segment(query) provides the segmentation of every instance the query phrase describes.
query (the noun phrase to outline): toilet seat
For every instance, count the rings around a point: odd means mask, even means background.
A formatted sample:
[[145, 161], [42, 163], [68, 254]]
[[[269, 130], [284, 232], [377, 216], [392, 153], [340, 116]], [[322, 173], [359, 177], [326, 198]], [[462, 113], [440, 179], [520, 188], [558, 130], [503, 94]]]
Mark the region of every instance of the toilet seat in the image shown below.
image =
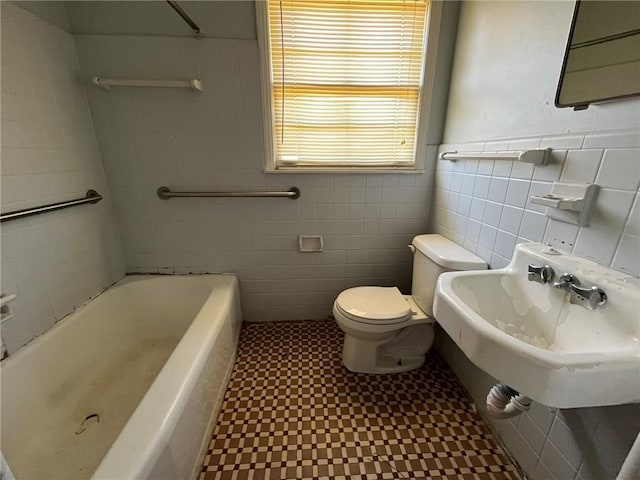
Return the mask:
[[405, 322], [411, 318], [413, 312], [409, 303], [396, 287], [386, 287], [368, 286], [366, 287], [356, 287], [345, 290], [336, 299], [335, 306], [342, 315], [356, 322], [375, 325], [391, 325]]

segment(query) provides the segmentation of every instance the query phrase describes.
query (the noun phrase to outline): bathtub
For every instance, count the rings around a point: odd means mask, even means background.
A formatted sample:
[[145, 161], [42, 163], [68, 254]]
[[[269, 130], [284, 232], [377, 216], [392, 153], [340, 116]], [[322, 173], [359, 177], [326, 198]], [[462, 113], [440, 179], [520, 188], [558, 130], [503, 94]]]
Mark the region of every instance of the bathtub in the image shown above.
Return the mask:
[[201, 275], [197, 276], [128, 276], [2, 363], [1, 420], [1, 450], [17, 480], [64, 479], [124, 480], [129, 479], [191, 479], [197, 477], [234, 361], [241, 320], [238, 281], [232, 275]]

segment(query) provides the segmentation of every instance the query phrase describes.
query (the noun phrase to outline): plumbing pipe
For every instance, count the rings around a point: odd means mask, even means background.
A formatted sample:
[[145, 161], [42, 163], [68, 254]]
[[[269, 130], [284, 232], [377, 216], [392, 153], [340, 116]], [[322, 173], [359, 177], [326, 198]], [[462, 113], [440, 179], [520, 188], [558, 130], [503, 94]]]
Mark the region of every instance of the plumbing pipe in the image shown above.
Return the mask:
[[531, 399], [521, 394], [515, 390], [504, 384], [496, 384], [489, 392], [487, 396], [486, 403], [487, 414], [492, 418], [497, 419], [506, 419], [514, 417], [530, 409]]
[[634, 480], [640, 478], [640, 432], [634, 442], [615, 480]]

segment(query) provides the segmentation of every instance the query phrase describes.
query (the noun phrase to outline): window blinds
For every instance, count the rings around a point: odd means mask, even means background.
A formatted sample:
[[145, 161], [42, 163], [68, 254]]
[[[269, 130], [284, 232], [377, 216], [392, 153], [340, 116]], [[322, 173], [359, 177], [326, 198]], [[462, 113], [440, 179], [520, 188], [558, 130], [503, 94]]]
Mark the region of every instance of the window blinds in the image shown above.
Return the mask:
[[425, 25], [427, 2], [423, 0], [354, 0], [268, 0], [269, 31], [271, 40], [272, 96], [276, 166], [306, 165], [315, 166], [414, 166], [417, 128], [424, 57]]

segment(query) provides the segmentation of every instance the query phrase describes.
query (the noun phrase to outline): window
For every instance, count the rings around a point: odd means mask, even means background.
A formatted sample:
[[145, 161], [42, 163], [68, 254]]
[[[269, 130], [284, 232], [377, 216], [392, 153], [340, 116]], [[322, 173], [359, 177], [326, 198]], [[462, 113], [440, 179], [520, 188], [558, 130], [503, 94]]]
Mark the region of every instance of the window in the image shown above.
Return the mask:
[[426, 31], [428, 2], [424, 0], [269, 0], [256, 2], [261, 45], [265, 110], [265, 135], [269, 160], [267, 171], [386, 170], [415, 170], [421, 167], [416, 161], [420, 115], [423, 109]]

